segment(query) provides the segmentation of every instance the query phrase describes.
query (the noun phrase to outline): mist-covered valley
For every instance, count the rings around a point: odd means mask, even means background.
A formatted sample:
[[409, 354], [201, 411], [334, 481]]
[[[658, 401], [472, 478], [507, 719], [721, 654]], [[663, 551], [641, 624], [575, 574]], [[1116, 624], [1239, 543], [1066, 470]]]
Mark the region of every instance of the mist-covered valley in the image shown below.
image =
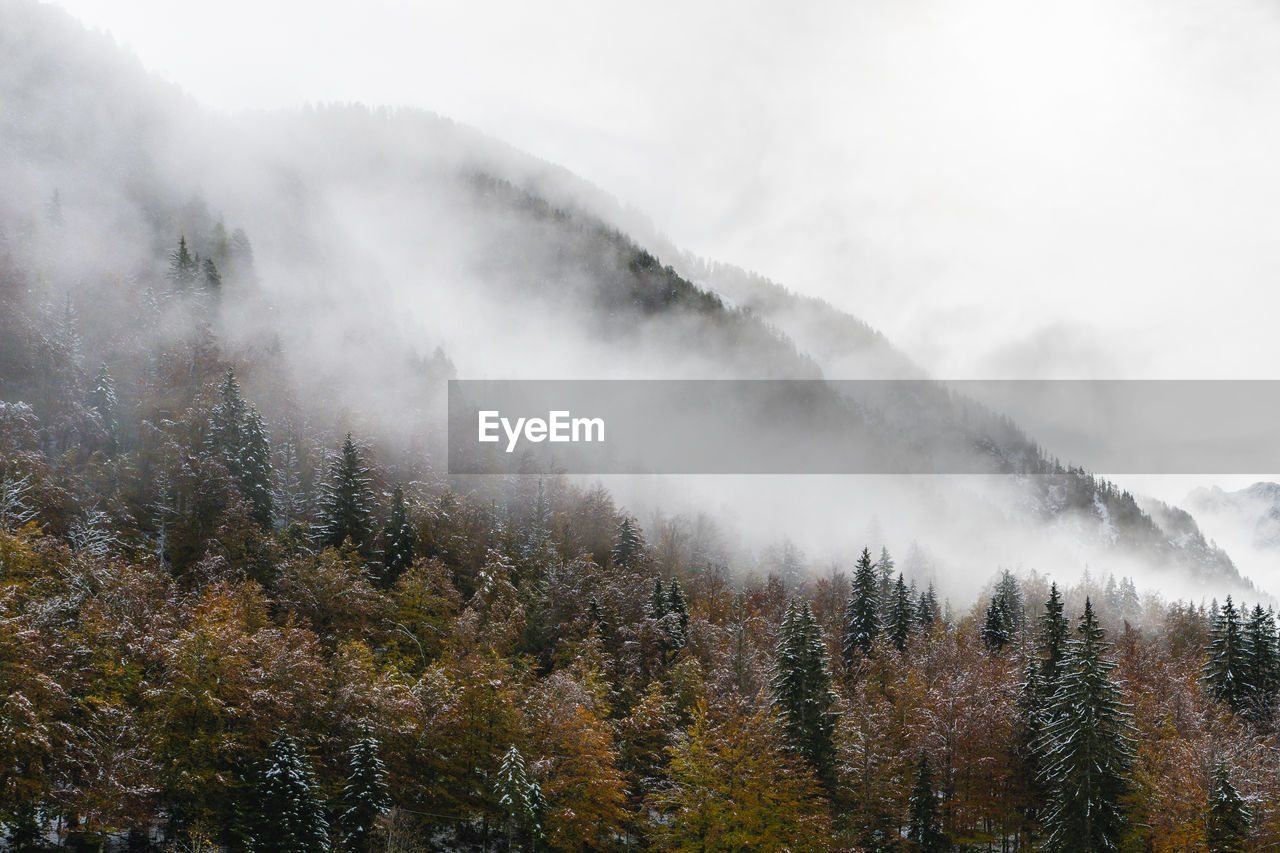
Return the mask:
[[[1022, 679], [1045, 654], [1039, 627], [1083, 616], [1129, 639], [1123, 670], [1135, 685], [1165, 683], [1139, 656], [1139, 632], [1155, 643], [1171, 679], [1195, 695], [1197, 762], [1215, 725], [1272, 739], [1276, 682], [1271, 673], [1238, 695], [1199, 682], [1201, 658], [1231, 622], [1262, 649], [1278, 575], [1263, 548], [1218, 547], [1197, 525], [1198, 512], [1224, 512], [1221, 494], [1175, 506], [1129, 492], [1041, 444], [1005, 416], [940, 387], [910, 400], [821, 392], [808, 401], [815, 423], [839, 414], [883, 456], [962, 457], [987, 474], [566, 476], [553, 468], [503, 476], [449, 474], [445, 394], [448, 379], [928, 379], [912, 357], [855, 315], [746, 270], [684, 251], [637, 211], [568, 171], [431, 112], [345, 103], [232, 114], [212, 112], [58, 9], [26, 0], [0, 0], [0, 590], [0, 663], [18, 659], [28, 635], [44, 644], [14, 672], [0, 723], [21, 735], [0, 751], [0, 819], [15, 850], [49, 845], [268, 849], [455, 849], [683, 849], [677, 830], [705, 839], [679, 793], [695, 789], [676, 748], [728, 726], [732, 748], [757, 740], [794, 781], [782, 836], [824, 849], [927, 849], [912, 820], [958, 843], [1042, 848], [1041, 777], [1013, 767], [1036, 751], [1010, 709], [1055, 695]], [[920, 781], [937, 731], [857, 728], [860, 709], [903, 709], [928, 671], [972, 678], [947, 688], [976, 708], [987, 691], [1002, 708], [976, 742], [935, 761], [946, 817], [921, 817]], [[787, 723], [777, 668], [793, 652], [834, 673], [828, 724]], [[297, 794], [328, 804], [325, 842], [301, 824], [271, 838], [246, 802]], [[1258, 804], [1257, 839], [1275, 838], [1275, 776], [1252, 740], [1232, 765]], [[397, 804], [347, 802], [349, 761], [384, 780], [367, 791]], [[1026, 747], [986, 775], [970, 774], [1002, 740]], [[712, 849], [784, 849], [759, 827], [754, 840]], [[271, 788], [269, 765], [298, 775], [297, 791]], [[40, 670], [76, 672], [75, 681], [40, 681]], [[896, 675], [893, 655], [921, 655]], [[994, 786], [1009, 808], [983, 801]], [[1164, 706], [1141, 718], [1155, 730]], [[763, 768], [752, 784], [778, 784]]]

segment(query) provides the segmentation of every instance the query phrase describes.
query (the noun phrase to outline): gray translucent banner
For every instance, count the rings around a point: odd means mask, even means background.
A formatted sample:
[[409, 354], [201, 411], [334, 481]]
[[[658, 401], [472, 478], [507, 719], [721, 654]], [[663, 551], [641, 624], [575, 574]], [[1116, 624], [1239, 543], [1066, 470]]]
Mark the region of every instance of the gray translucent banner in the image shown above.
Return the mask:
[[509, 474], [550, 470], [573, 474], [1040, 474], [1053, 472], [1059, 462], [1106, 474], [1262, 475], [1280, 472], [1280, 381], [1166, 381], [696, 380], [480, 381], [456, 380], [449, 383], [449, 472], [457, 474]]

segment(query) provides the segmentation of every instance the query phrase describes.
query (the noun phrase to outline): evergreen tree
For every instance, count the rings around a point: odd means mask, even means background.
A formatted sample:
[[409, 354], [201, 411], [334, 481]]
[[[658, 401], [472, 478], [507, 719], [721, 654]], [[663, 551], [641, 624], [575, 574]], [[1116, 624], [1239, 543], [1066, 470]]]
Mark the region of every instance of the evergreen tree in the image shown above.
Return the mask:
[[1244, 713], [1256, 725], [1269, 726], [1274, 717], [1277, 690], [1280, 686], [1280, 648], [1278, 648], [1276, 627], [1273, 615], [1256, 604], [1253, 612], [1244, 627], [1246, 686]]
[[205, 293], [214, 304], [221, 302], [222, 288], [222, 279], [215, 263], [211, 258], [206, 258], [203, 262], [203, 273]]
[[108, 450], [113, 453], [118, 447], [118, 425], [117, 418], [118, 402], [114, 386], [114, 382], [106, 364], [103, 362], [94, 380], [94, 388], [89, 396], [88, 403], [98, 414], [108, 438]]
[[882, 546], [880, 557], [876, 562], [877, 578], [877, 596], [882, 608], [882, 624], [887, 625], [889, 620], [888, 609], [890, 605], [894, 579], [893, 569], [895, 564], [886, 547]]
[[339, 547], [348, 539], [361, 548], [366, 545], [373, 529], [373, 508], [374, 498], [370, 483], [370, 476], [351, 437], [348, 432], [340, 454], [331, 466], [329, 479], [321, 496], [319, 511], [320, 517], [320, 541], [323, 546]]
[[915, 783], [909, 800], [908, 813], [907, 839], [911, 850], [917, 853], [939, 853], [947, 848], [946, 839], [940, 828], [940, 818], [937, 797], [933, 788], [932, 779], [927, 756], [922, 753], [918, 763]]
[[225, 466], [235, 479], [239, 480], [241, 451], [243, 447], [248, 411], [248, 406], [241, 395], [240, 388], [233, 369], [228, 369], [219, 392], [219, 403], [211, 410], [206, 446]]
[[179, 245], [170, 255], [167, 277], [178, 291], [185, 291], [196, 280], [200, 267], [200, 261], [198, 256], [190, 251], [184, 235], [181, 235]]
[[689, 616], [686, 599], [680, 584], [678, 578], [673, 578], [667, 587], [666, 598], [666, 610], [664, 618], [665, 633], [668, 639], [668, 647], [674, 652], [682, 648], [687, 644], [688, 638]]
[[1238, 613], [1229, 595], [1225, 603], [1217, 613], [1212, 624], [1207, 660], [1204, 669], [1204, 679], [1213, 698], [1228, 704], [1233, 710], [1239, 711], [1243, 708], [1248, 691], [1248, 659]]
[[1001, 576], [996, 585], [994, 596], [1002, 602], [1003, 608], [1004, 624], [1011, 640], [1023, 626], [1025, 617], [1025, 606], [1020, 584], [1015, 575], [1007, 569], [1002, 571]]
[[612, 552], [612, 559], [615, 566], [630, 566], [644, 556], [646, 550], [646, 546], [638, 526], [630, 516], [624, 516], [618, 527]]
[[934, 585], [931, 581], [925, 591], [921, 593], [918, 601], [916, 615], [918, 623], [926, 632], [932, 629], [940, 617], [940, 610]]
[[915, 608], [903, 576], [899, 574], [892, 590], [887, 615], [887, 631], [889, 639], [899, 651], [905, 650], [907, 642], [916, 620]]
[[836, 714], [832, 711], [836, 698], [831, 688], [827, 649], [821, 630], [807, 602], [793, 599], [788, 605], [781, 629], [771, 684], [774, 704], [782, 714], [790, 744], [813, 768], [818, 778], [828, 785], [832, 783], [835, 756], [834, 737]]
[[328, 849], [328, 825], [323, 808], [317, 796], [316, 783], [308, 762], [301, 754], [294, 739], [282, 733], [272, 744], [265, 765], [260, 772], [256, 788], [257, 806], [253, 822], [253, 850], [257, 853], [317, 853]]
[[668, 601], [661, 578], [660, 577], [655, 579], [653, 592], [651, 593], [649, 605], [649, 614], [652, 619], [660, 622], [667, 613]]
[[411, 565], [415, 557], [415, 533], [409, 521], [401, 485], [397, 484], [393, 492], [390, 518], [384, 530], [384, 581], [388, 584], [394, 583], [401, 573]]
[[868, 653], [880, 630], [878, 591], [878, 579], [868, 549], [864, 548], [857, 562], [850, 596], [844, 612], [844, 632], [842, 650], [846, 666], [852, 666], [859, 652]]
[[1012, 635], [1010, 624], [1011, 618], [1008, 612], [1005, 599], [999, 596], [992, 598], [988, 605], [982, 631], [982, 639], [987, 649], [993, 653], [999, 653], [1012, 641]]
[[259, 413], [252, 407], [248, 407], [243, 426], [237, 458], [238, 478], [241, 493], [252, 507], [252, 517], [265, 530], [272, 526], [274, 515], [274, 499], [270, 444], [266, 428]]
[[1125, 820], [1120, 801], [1127, 789], [1126, 773], [1132, 761], [1129, 716], [1110, 677], [1115, 665], [1104, 658], [1107, 647], [1088, 598], [1077, 631], [1078, 636], [1069, 643], [1058, 689], [1051, 702], [1041, 750], [1046, 760], [1042, 775], [1049, 794], [1044, 820], [1048, 849], [1060, 853], [1089, 853], [1117, 850]]
[[503, 812], [507, 836], [507, 850], [516, 850], [514, 843], [517, 839], [528, 840], [529, 846], [521, 845], [525, 849], [531, 849], [533, 840], [540, 835], [541, 813], [546, 810], [540, 787], [528, 778], [524, 758], [513, 744], [504, 755], [499, 766], [494, 787], [499, 809]]
[[1069, 640], [1069, 627], [1064, 614], [1064, 608], [1061, 596], [1055, 582], [1051, 586], [1049, 598], [1045, 601], [1045, 611], [1041, 618], [1036, 644], [1037, 651], [1040, 657], [1040, 680], [1046, 697], [1052, 697], [1056, 691]]
[[1230, 781], [1225, 765], [1220, 763], [1215, 767], [1206, 828], [1206, 849], [1211, 853], [1244, 853], [1249, 834], [1250, 816], [1241, 798]]
[[351, 749], [351, 773], [342, 791], [339, 823], [344, 835], [348, 849], [357, 853], [368, 853], [372, 846], [372, 833], [378, 817], [387, 811], [391, 804], [386, 781], [386, 768], [380, 756], [380, 744], [373, 736], [366, 735], [354, 743]]

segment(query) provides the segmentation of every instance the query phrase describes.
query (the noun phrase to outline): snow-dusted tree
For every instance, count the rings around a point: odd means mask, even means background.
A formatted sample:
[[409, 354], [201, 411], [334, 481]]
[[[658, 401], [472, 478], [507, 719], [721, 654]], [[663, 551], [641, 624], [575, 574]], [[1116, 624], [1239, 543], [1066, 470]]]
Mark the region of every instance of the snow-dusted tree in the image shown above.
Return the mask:
[[369, 471], [363, 462], [349, 432], [339, 455], [332, 463], [329, 478], [321, 494], [319, 510], [320, 518], [319, 530], [321, 545], [338, 548], [347, 538], [358, 546], [366, 545], [373, 530], [373, 512], [374, 496], [371, 488]]
[[846, 666], [852, 666], [859, 653], [865, 654], [869, 651], [881, 628], [878, 595], [878, 578], [868, 549], [864, 548], [857, 562], [850, 597], [845, 608], [842, 650]]
[[916, 617], [918, 622], [925, 631], [929, 631], [941, 619], [941, 612], [934, 585], [931, 581], [925, 591], [921, 593], [916, 608]]
[[770, 687], [773, 695], [773, 704], [780, 711], [790, 745], [810, 763], [820, 780], [829, 785], [832, 781], [835, 750], [834, 733], [837, 714], [832, 711], [836, 698], [831, 686], [827, 648], [819, 625], [814, 617], [807, 601], [793, 599], [788, 605], [782, 625]]
[[378, 818], [388, 810], [391, 804], [386, 781], [387, 772], [380, 755], [380, 743], [371, 735], [366, 734], [354, 743], [351, 749], [351, 772], [342, 791], [338, 821], [344, 836], [347, 849], [356, 853], [366, 853], [371, 849], [373, 832]]
[[413, 528], [409, 520], [402, 487], [397, 483], [393, 492], [390, 516], [387, 524], [384, 529], [383, 580], [389, 584], [394, 583], [401, 573], [412, 564], [415, 556], [415, 537]]
[[1045, 612], [1041, 615], [1039, 628], [1036, 640], [1036, 651], [1040, 658], [1040, 680], [1044, 697], [1052, 697], [1056, 691], [1069, 640], [1069, 627], [1064, 614], [1064, 608], [1061, 596], [1055, 582], [1051, 585], [1049, 598], [1045, 601]]
[[927, 756], [922, 753], [918, 762], [915, 782], [908, 805], [907, 839], [911, 850], [917, 853], [939, 853], [947, 848], [947, 840], [940, 828], [940, 817], [937, 796], [933, 788], [932, 777]]
[[611, 554], [614, 565], [619, 566], [629, 566], [642, 559], [646, 552], [646, 546], [640, 530], [634, 519], [629, 516], [624, 516], [618, 526]]
[[224, 464], [233, 477], [239, 478], [240, 470], [240, 454], [244, 439], [244, 430], [249, 407], [242, 397], [234, 369], [228, 369], [221, 384], [219, 404], [215, 405], [210, 414], [206, 445], [210, 452]]
[[1004, 569], [995, 588], [993, 598], [1002, 602], [1006, 626], [1011, 638], [1023, 627], [1025, 616], [1025, 605], [1020, 583], [1015, 575], [1010, 570]]
[[1214, 770], [1205, 837], [1206, 850], [1210, 853], [1244, 853], [1247, 847], [1250, 824], [1250, 816], [1240, 796], [1231, 782], [1225, 765], [1219, 763]]
[[260, 771], [256, 788], [257, 800], [252, 829], [253, 853], [319, 853], [329, 848], [329, 828], [323, 807], [317, 795], [316, 783], [308, 762], [301, 753], [295, 739], [282, 732], [271, 745], [269, 755]]
[[34, 489], [29, 475], [15, 476], [8, 473], [0, 473], [0, 527], [15, 529], [31, 521], [37, 516], [32, 503]]
[[539, 820], [543, 807], [540, 787], [528, 777], [525, 763], [522, 754], [513, 744], [504, 755], [499, 765], [494, 785], [494, 791], [499, 809], [503, 812], [508, 851], [517, 849], [515, 844], [518, 840], [522, 849], [531, 849], [540, 832]]
[[1060, 853], [1096, 853], [1117, 850], [1126, 819], [1120, 802], [1127, 789], [1127, 775], [1132, 759], [1129, 715], [1110, 677], [1115, 665], [1105, 658], [1107, 645], [1088, 598], [1077, 629], [1077, 637], [1069, 642], [1059, 687], [1051, 703], [1042, 746], [1045, 763], [1042, 774], [1049, 795], [1043, 823], [1048, 849]]
[[1206, 663], [1203, 672], [1206, 685], [1214, 698], [1227, 704], [1234, 710], [1239, 711], [1243, 708], [1248, 691], [1248, 651], [1245, 646], [1239, 615], [1231, 597], [1228, 596], [1225, 603], [1217, 613], [1212, 624]]
[[894, 571], [895, 564], [886, 547], [882, 546], [881, 554], [875, 565], [877, 573], [877, 593], [878, 599], [883, 609], [882, 614], [882, 624], [887, 624], [889, 616], [888, 611], [890, 604], [894, 581]]
[[916, 622], [915, 606], [903, 576], [900, 572], [892, 589], [886, 615], [887, 622], [886, 628], [889, 639], [899, 651], [903, 651]]
[[1277, 645], [1276, 625], [1272, 614], [1257, 604], [1243, 628], [1246, 657], [1246, 693], [1243, 711], [1246, 717], [1259, 726], [1267, 726], [1273, 721], [1277, 696], [1277, 690], [1280, 686], [1280, 650]]
[[111, 453], [118, 448], [118, 422], [117, 418], [118, 402], [112, 377], [106, 364], [103, 362], [94, 380], [94, 386], [88, 397], [88, 403], [98, 414], [108, 438], [108, 446]]
[[663, 622], [668, 648], [673, 652], [683, 648], [688, 642], [689, 615], [686, 598], [678, 578], [672, 578], [666, 589], [666, 608]]
[[203, 260], [203, 283], [205, 294], [210, 301], [216, 304], [221, 301], [222, 287], [222, 279], [215, 263], [210, 257]]
[[237, 461], [239, 472], [239, 485], [241, 493], [252, 507], [252, 517], [264, 529], [270, 529], [274, 516], [274, 495], [270, 445], [266, 428], [259, 413], [250, 405], [245, 416]]
[[1010, 624], [1011, 620], [1005, 599], [997, 595], [991, 599], [987, 608], [982, 631], [983, 643], [989, 651], [998, 654], [1012, 641], [1013, 637]]

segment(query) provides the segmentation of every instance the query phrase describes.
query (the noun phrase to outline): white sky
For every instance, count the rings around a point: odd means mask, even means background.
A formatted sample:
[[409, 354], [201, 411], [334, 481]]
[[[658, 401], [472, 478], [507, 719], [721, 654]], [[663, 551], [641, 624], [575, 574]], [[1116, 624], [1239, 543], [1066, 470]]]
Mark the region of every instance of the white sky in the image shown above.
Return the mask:
[[663, 0], [634, 4], [571, 0], [483, 2], [225, 0], [197, 5], [161, 0], [57, 0], [90, 26], [107, 30], [156, 71], [218, 110], [333, 101], [422, 106], [473, 125], [578, 173], [647, 214], [678, 243], [702, 254], [757, 270], [795, 289], [822, 295], [880, 328], [939, 376], [1277, 377], [1280, 343], [1273, 332], [1280, 245], [1280, 8], [1265, 0], [893, 0], [844, 0], [826, 3], [702, 2]]

